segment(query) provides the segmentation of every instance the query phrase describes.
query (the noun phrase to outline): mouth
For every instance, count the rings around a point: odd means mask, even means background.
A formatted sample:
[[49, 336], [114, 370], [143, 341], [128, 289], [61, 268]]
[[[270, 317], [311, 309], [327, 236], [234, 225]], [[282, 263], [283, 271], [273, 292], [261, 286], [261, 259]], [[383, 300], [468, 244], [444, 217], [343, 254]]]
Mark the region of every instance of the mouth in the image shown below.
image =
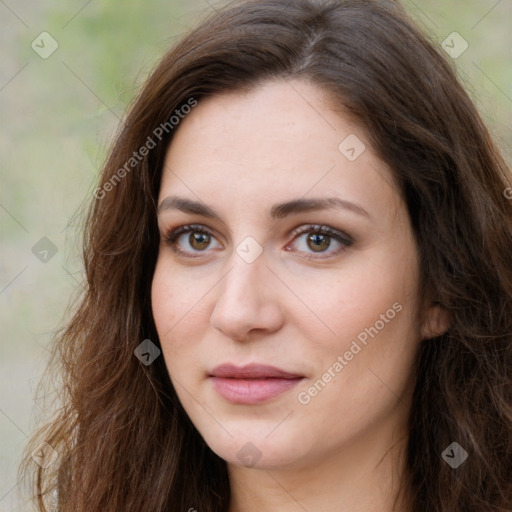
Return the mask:
[[269, 400], [293, 388], [305, 377], [301, 375], [293, 373], [271, 366], [256, 364], [252, 364], [241, 367], [230, 364], [224, 364], [217, 367], [208, 375], [213, 387], [218, 394], [231, 403], [248, 405], [261, 403]]

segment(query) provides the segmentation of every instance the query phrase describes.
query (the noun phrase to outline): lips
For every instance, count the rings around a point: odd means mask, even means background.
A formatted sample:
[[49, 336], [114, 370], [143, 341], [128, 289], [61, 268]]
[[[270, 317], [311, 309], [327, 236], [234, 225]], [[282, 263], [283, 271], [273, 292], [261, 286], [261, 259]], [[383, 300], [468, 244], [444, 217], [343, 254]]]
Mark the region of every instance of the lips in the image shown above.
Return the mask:
[[286, 371], [272, 366], [257, 364], [252, 364], [241, 367], [228, 363], [216, 367], [209, 376], [210, 381], [218, 394], [231, 403], [250, 405], [267, 401], [289, 390], [298, 384], [305, 376]]
[[217, 377], [241, 379], [261, 379], [270, 378], [293, 379], [303, 377], [302, 375], [290, 373], [272, 366], [257, 364], [252, 364], [241, 367], [236, 366], [232, 364], [223, 364], [218, 366], [211, 372], [211, 376]]

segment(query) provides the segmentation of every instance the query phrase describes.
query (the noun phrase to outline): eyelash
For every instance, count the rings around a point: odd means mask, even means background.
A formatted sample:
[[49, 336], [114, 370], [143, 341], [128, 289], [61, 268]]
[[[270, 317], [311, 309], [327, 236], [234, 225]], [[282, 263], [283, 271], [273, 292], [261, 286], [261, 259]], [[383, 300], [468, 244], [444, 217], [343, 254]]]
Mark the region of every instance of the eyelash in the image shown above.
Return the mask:
[[[183, 257], [193, 259], [201, 256], [190, 256], [188, 252], [179, 249], [176, 242], [179, 236], [185, 233], [202, 233], [214, 238], [215, 236], [212, 231], [200, 224], [190, 224], [178, 227], [170, 231], [164, 235], [164, 241], [167, 245], [171, 246], [174, 251]], [[342, 244], [342, 247], [331, 253], [335, 255], [352, 245], [353, 241], [349, 236], [323, 225], [314, 224], [316, 225], [307, 225], [293, 231], [294, 240], [304, 234], [316, 234], [327, 235]], [[321, 259], [326, 258], [325, 256], [306, 256], [307, 259]], [[200, 253], [207, 251], [194, 251]]]

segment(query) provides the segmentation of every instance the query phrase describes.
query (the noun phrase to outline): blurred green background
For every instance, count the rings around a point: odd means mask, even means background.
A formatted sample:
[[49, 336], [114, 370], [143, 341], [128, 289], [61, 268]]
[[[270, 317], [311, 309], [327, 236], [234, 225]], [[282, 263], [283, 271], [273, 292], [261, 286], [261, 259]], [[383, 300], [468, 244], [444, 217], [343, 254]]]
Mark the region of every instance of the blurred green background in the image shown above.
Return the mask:
[[[202, 17], [221, 4], [202, 0], [152, 0], [122, 3], [106, 0], [56, 1], [0, 0], [0, 48], [2, 59], [0, 70], [0, 229], [1, 245], [0, 268], [0, 323], [1, 327], [0, 386], [0, 511], [16, 512], [30, 510], [16, 481], [16, 473], [21, 451], [36, 423], [38, 411], [34, 401], [35, 391], [48, 357], [52, 333], [66, 320], [66, 308], [82, 277], [80, 262], [80, 207], [92, 198], [92, 191], [108, 147], [127, 105], [155, 63], [168, 47]], [[412, 2], [407, 0], [405, 4], [412, 16], [439, 46], [453, 32], [458, 32], [470, 46], [462, 55], [452, 60], [510, 165], [512, 152], [512, 57], [512, 2], [504, 0], [433, 0]], [[43, 59], [30, 45], [47, 31], [58, 44], [57, 51]], [[34, 245], [50, 251], [43, 256], [33, 253]], [[46, 39], [44, 51], [50, 49], [51, 40]]]

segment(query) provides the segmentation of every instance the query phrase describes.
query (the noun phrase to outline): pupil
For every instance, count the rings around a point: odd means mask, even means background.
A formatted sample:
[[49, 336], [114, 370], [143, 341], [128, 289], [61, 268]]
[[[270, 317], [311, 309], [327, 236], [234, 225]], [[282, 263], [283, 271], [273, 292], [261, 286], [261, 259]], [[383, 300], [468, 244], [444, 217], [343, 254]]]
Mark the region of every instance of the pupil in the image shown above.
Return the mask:
[[[325, 244], [326, 241], [328, 241], [325, 235], [319, 234], [314, 234], [309, 237], [309, 240], [313, 242], [313, 247], [315, 250], [319, 248], [322, 249], [320, 248], [325, 248], [329, 246], [329, 243]], [[322, 242], [324, 242], [324, 246], [322, 247]]]
[[203, 233], [193, 233], [191, 234], [192, 240], [192, 244], [190, 245], [194, 246], [199, 245], [200, 247], [198, 248], [202, 248], [201, 245], [204, 245], [207, 240], [208, 235], [207, 235]]

